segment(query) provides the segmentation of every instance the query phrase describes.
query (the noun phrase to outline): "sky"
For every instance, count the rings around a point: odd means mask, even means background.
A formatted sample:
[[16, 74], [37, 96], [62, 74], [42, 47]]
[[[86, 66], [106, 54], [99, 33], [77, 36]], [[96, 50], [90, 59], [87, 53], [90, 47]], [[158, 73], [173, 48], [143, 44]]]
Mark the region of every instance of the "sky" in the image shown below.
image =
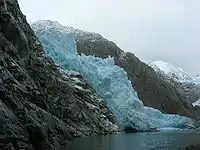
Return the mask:
[[55, 20], [66, 26], [70, 26], [92, 32], [97, 32], [109, 40], [114, 42], [122, 49], [133, 53], [142, 60], [150, 62], [153, 61], [162, 60], [183, 68], [189, 75], [194, 76], [200, 72], [200, 8], [199, 10], [200, 0], [123, 0], [49, 0], [18, 0], [22, 11], [26, 16], [28, 20], [33, 22], [39, 20]]

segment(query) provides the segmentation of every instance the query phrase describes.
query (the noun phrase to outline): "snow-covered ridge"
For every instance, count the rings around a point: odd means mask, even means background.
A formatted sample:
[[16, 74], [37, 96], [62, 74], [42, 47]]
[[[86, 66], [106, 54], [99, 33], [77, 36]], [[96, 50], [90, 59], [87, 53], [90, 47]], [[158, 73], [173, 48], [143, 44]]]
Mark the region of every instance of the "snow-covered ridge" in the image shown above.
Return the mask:
[[42, 20], [35, 22], [31, 23], [31, 27], [35, 29], [33, 30], [48, 30], [52, 29], [58, 31], [67, 33], [65, 32], [74, 32], [75, 29], [72, 27], [65, 27], [60, 24], [56, 21], [46, 20]]
[[33, 28], [35, 32], [40, 31], [53, 30], [57, 32], [64, 33], [73, 33], [77, 40], [78, 38], [78, 40], [84, 38], [91, 39], [91, 43], [92, 42], [98, 39], [102, 39], [103, 37], [97, 33], [89, 32], [73, 28], [74, 27], [69, 27], [69, 26], [67, 27], [62, 25], [58, 22], [57, 21], [45, 20], [41, 20], [33, 23], [31, 23], [31, 27]]
[[167, 75], [169, 77], [182, 82], [189, 80], [192, 80], [192, 78], [182, 69], [169, 63], [162, 61], [156, 61], [149, 64], [156, 72], [157, 72]]

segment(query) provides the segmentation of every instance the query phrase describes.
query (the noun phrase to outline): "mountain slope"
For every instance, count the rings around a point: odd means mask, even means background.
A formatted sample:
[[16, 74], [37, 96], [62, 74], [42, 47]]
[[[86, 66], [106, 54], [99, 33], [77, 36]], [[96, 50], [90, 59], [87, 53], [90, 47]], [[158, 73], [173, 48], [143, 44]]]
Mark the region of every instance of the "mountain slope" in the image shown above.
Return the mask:
[[[100, 35], [96, 33], [91, 33], [78, 30], [70, 28], [72, 33], [74, 34], [77, 45], [78, 53], [80, 54], [82, 53], [86, 55], [93, 55], [98, 57], [105, 58], [109, 56], [114, 56], [115, 64], [119, 66], [125, 70], [128, 74], [129, 79], [130, 79], [135, 90], [137, 91], [139, 99], [141, 99], [145, 105], [161, 110], [162, 112], [169, 113], [177, 114], [188, 115], [189, 111], [193, 106], [186, 101], [185, 102], [182, 96], [180, 91], [174, 85], [169, 82], [164, 80], [159, 76], [157, 74], [153, 69], [144, 63], [139, 60], [134, 54], [128, 53], [123, 52], [116, 44], [104, 38]], [[51, 28], [56, 31], [58, 30], [60, 31], [69, 30], [69, 28], [59, 25], [54, 25], [58, 23], [53, 22]], [[37, 22], [32, 25], [36, 32], [38, 28], [33, 26], [37, 26], [42, 22]], [[49, 25], [49, 23], [54, 21], [42, 21], [43, 26]]]
[[190, 103], [192, 103], [196, 101], [200, 98], [200, 84], [198, 76], [194, 78], [192, 78], [182, 69], [171, 64], [167, 63], [163, 61], [156, 61], [149, 64], [148, 65], [152, 67], [163, 80], [168, 81], [172, 83], [173, 82], [175, 87], [176, 85], [177, 89], [179, 89], [183, 98], [184, 99]]
[[0, 5], [0, 107], [0, 150], [9, 149], [16, 150], [23, 149], [56, 150], [61, 148], [67, 141], [73, 137], [90, 135], [107, 134], [114, 132], [116, 129], [114, 116], [109, 110], [103, 100], [96, 95], [96, 91], [87, 83], [81, 75], [73, 74], [74, 73], [61, 72], [51, 59], [45, 55], [42, 46], [27, 22], [25, 17], [20, 10], [17, 0], [6, 1], [9, 10], [5, 10], [3, 5]]
[[157, 61], [153, 62], [149, 64], [155, 71], [160, 72], [162, 71], [163, 73], [171, 78], [175, 79], [179, 81], [183, 82], [187, 80], [191, 80], [192, 78], [182, 69], [171, 64], [167, 63], [163, 61]]

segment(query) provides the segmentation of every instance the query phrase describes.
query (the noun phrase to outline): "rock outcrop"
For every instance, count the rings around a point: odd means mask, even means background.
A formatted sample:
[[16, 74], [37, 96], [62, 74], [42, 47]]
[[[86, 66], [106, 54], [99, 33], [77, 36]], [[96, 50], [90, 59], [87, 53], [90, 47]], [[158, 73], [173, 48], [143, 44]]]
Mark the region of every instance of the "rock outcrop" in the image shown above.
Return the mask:
[[43, 150], [58, 149], [62, 147], [67, 141], [73, 137], [100, 134], [108, 134], [113, 132], [118, 128], [114, 125], [115, 119], [102, 99], [97, 97], [95, 92], [79, 74], [70, 74], [65, 72], [61, 72], [51, 59], [46, 56], [40, 43], [27, 22], [25, 17], [20, 10], [17, 0], [8, 0], [7, 3], [7, 10], [5, 10], [3, 2], [0, 0], [0, 149], [4, 150], [5, 149], [36, 149]]
[[179, 87], [183, 94], [184, 97], [185, 95], [185, 100], [186, 100], [191, 103], [192, 103], [200, 99], [200, 84], [184, 83], [180, 83], [180, 86]]
[[181, 93], [182, 98], [183, 100], [189, 102], [187, 103], [192, 103], [200, 99], [200, 84], [198, 84], [198, 76], [194, 78], [190, 77], [182, 68], [178, 67], [166, 62], [162, 61], [157, 61], [153, 62], [148, 64], [148, 65], [153, 68], [156, 72], [162, 79], [162, 80], [169, 81], [174, 84], [174, 85]]

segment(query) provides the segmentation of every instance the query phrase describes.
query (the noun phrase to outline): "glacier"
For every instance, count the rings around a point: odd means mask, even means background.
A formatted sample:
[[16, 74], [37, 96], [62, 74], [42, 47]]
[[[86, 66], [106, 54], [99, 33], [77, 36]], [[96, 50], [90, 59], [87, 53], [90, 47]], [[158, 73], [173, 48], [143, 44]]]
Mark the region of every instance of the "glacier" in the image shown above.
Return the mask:
[[100, 96], [105, 100], [108, 106], [113, 113], [116, 117], [116, 121], [119, 126], [123, 128], [126, 127], [130, 127], [142, 131], [147, 131], [152, 128], [174, 128], [185, 129], [194, 128], [195, 124], [192, 119], [178, 115], [166, 114], [161, 113], [160, 111], [149, 107], [145, 107], [142, 102], [138, 97], [136, 92], [133, 88], [131, 83], [128, 79], [127, 73], [121, 68], [115, 65], [113, 58], [109, 57], [105, 59], [100, 58], [92, 56], [78, 55], [76, 43], [73, 34], [63, 29], [56, 29], [59, 27], [52, 25], [42, 27], [37, 25], [39, 24], [35, 24], [31, 26], [35, 31], [42, 44], [47, 55], [51, 57], [56, 63], [60, 65], [63, 70], [70, 70], [75, 71], [81, 74], [94, 88], [98, 94]]

